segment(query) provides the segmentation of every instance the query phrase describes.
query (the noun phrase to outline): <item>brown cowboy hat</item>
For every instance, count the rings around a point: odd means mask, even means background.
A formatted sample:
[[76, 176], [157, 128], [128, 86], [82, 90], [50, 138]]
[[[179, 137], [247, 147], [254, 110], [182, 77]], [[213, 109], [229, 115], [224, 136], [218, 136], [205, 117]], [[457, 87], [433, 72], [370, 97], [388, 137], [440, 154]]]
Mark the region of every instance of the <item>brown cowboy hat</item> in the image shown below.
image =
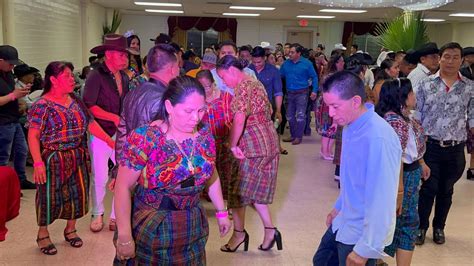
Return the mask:
[[127, 41], [127, 40], [123, 35], [115, 34], [106, 34], [104, 37], [104, 43], [101, 45], [95, 47], [90, 50], [91, 53], [96, 54], [104, 53], [106, 51], [110, 51], [110, 50], [123, 52], [128, 53], [135, 55], [139, 54], [136, 50], [128, 48]]

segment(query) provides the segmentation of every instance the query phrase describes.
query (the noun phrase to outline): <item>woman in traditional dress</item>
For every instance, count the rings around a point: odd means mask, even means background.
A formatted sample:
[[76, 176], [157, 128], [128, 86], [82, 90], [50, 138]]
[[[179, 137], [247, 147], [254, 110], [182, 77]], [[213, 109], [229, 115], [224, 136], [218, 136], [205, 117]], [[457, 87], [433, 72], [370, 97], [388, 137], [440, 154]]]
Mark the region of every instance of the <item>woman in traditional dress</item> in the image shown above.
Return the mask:
[[88, 128], [96, 136], [103, 136], [104, 140], [109, 139], [106, 134], [91, 117], [84, 103], [74, 95], [74, 77], [72, 73], [73, 68], [71, 63], [55, 61], [49, 64], [45, 71], [45, 87], [41, 98], [33, 104], [28, 114], [28, 141], [34, 164], [34, 180], [37, 185], [36, 204], [37, 221], [39, 228], [37, 239], [38, 246], [44, 254], [53, 255], [57, 253], [57, 249], [49, 238], [47, 226], [57, 219], [66, 219], [67, 223], [64, 233], [64, 238], [72, 246], [77, 248], [82, 246], [83, 242], [76, 232], [76, 219], [83, 217], [88, 212], [89, 170], [89, 154], [87, 149], [86, 132]]
[[230, 106], [232, 98], [232, 95], [226, 92], [221, 91], [216, 86], [212, 74], [209, 70], [202, 70], [197, 73], [196, 78], [204, 88], [206, 93], [207, 111], [202, 120], [204, 124], [208, 124], [215, 140], [216, 150], [216, 168], [220, 178], [222, 193], [225, 200], [228, 200], [228, 193], [229, 183], [231, 179], [232, 171], [233, 156], [228, 144], [230, 135], [230, 130], [232, 123], [232, 115]]
[[272, 203], [275, 190], [279, 158], [278, 136], [271, 120], [272, 107], [262, 83], [244, 73], [242, 64], [235, 56], [227, 55], [220, 59], [217, 65], [217, 72], [227, 86], [234, 89], [235, 95], [231, 104], [231, 108], [233, 115], [233, 121], [230, 138], [230, 146], [233, 154], [238, 160], [238, 173], [231, 181], [230, 185], [228, 205], [232, 210], [234, 225], [234, 232], [228, 243], [220, 249], [224, 252], [235, 252], [242, 243], [244, 243], [244, 250], [248, 250], [249, 236], [245, 229], [245, 212], [246, 206], [253, 204], [262, 220], [265, 231], [263, 243], [259, 246], [259, 250], [270, 250], [276, 242], [278, 250], [282, 249], [282, 243], [281, 234], [273, 224], [268, 204]]
[[381, 116], [392, 126], [399, 137], [403, 151], [402, 157], [403, 165], [403, 175], [400, 179], [399, 192], [397, 199], [397, 217], [394, 238], [392, 244], [385, 248], [385, 252], [393, 257], [396, 254], [397, 265], [410, 265], [412, 259], [419, 222], [418, 208], [419, 188], [421, 179], [428, 180], [431, 171], [424, 161], [423, 156], [426, 150], [426, 138], [420, 123], [411, 117], [410, 111], [414, 109], [416, 102], [415, 94], [412, 88], [410, 80], [404, 78], [398, 79], [386, 80], [381, 87], [379, 102], [376, 108], [376, 112]]
[[221, 236], [225, 235], [230, 230], [230, 223], [223, 199], [219, 179], [214, 167], [216, 154], [214, 139], [208, 126], [201, 126], [200, 122], [206, 111], [205, 92], [201, 85], [193, 78], [182, 76], [171, 81], [162, 98], [156, 121], [136, 129], [129, 134], [123, 148], [115, 189], [115, 201], [118, 232], [116, 242], [117, 255], [114, 264], [119, 264], [125, 259], [127, 265], [202, 265], [206, 264], [205, 249], [209, 231], [205, 210], [200, 203], [199, 197], [205, 186], [216, 210], [216, 216]]

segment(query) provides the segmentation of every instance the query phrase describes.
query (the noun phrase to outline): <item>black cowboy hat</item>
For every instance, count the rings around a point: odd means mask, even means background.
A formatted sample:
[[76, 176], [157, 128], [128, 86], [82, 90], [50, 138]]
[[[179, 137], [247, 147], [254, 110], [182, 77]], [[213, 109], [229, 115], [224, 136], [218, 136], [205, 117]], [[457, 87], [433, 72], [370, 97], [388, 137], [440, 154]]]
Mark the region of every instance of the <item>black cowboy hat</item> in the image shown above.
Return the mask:
[[430, 42], [423, 45], [418, 49], [415, 51], [419, 59], [420, 57], [432, 54], [438, 54], [439, 52], [439, 50], [436, 43], [432, 42]]
[[95, 47], [90, 50], [91, 53], [96, 54], [104, 53], [106, 51], [117, 51], [134, 54], [134, 55], [139, 53], [138, 52], [132, 49], [128, 48], [127, 41], [127, 40], [123, 35], [115, 34], [107, 34], [104, 36], [104, 40], [103, 44]]

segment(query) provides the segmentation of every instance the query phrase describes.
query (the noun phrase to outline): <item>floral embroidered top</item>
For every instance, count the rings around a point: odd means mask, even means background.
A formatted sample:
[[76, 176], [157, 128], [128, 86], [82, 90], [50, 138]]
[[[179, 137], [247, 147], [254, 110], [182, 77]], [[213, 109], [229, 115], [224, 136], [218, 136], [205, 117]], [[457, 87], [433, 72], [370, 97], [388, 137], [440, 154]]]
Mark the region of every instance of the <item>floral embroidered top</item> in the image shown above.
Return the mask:
[[203, 123], [209, 124], [211, 131], [217, 142], [224, 142], [225, 138], [226, 140], [230, 134], [230, 129], [232, 125], [232, 121], [233, 117], [231, 111], [230, 105], [233, 97], [229, 93], [221, 91], [220, 96], [211, 102], [207, 103], [207, 111], [202, 120]]
[[[28, 113], [28, 120], [27, 127], [40, 130], [40, 140], [42, 148], [53, 150], [66, 150], [76, 148], [86, 143], [82, 143], [85, 139], [85, 134], [88, 128], [88, 124], [90, 120], [89, 113], [83, 109], [78, 101], [81, 101], [74, 97], [70, 105], [67, 107], [60, 105], [43, 97], [33, 104]], [[84, 104], [81, 105], [85, 108]]]
[[[202, 186], [212, 176], [215, 162], [216, 151], [214, 139], [209, 129], [209, 127], [205, 126], [199, 129], [197, 135], [194, 140], [187, 139], [181, 143], [166, 139], [166, 135], [159, 127], [149, 124], [136, 129], [129, 134], [125, 143], [122, 149], [123, 153], [119, 160], [120, 166], [125, 166], [136, 171], [142, 171], [137, 183], [146, 189], [166, 189], [171, 187], [175, 187], [180, 183], [194, 176], [194, 186]], [[189, 168], [188, 157], [191, 161], [194, 171]], [[182, 145], [180, 149], [177, 145]]]
[[416, 146], [417, 155], [415, 160], [418, 160], [422, 158], [426, 150], [426, 136], [424, 135], [424, 131], [420, 124], [417, 120], [411, 118], [408, 122], [398, 114], [392, 113], [386, 113], [384, 118], [392, 127], [400, 138], [401, 145], [403, 154], [407, 153], [407, 148], [409, 140], [410, 128], [414, 134], [414, 138]]
[[242, 112], [247, 116], [254, 115], [263, 115], [270, 120], [272, 112], [272, 107], [270, 103], [265, 89], [262, 83], [255, 79], [251, 79], [240, 82], [235, 89], [235, 95], [232, 101], [231, 105], [231, 109], [233, 113]]

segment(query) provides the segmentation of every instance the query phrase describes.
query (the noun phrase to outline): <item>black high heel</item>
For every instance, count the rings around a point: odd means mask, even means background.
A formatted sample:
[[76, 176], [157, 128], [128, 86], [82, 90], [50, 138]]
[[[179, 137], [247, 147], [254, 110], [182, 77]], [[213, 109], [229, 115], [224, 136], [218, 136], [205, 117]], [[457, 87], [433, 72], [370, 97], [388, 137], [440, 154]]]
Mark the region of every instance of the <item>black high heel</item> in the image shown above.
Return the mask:
[[265, 229], [271, 229], [275, 230], [274, 237], [274, 238], [268, 247], [264, 248], [263, 249], [263, 244], [258, 247], [259, 250], [265, 251], [269, 251], [275, 244], [275, 242], [277, 246], [277, 250], [282, 250], [282, 238], [281, 234], [276, 227], [265, 227]]
[[230, 245], [228, 243], [223, 246], [225, 247], [221, 247], [220, 251], [221, 250], [223, 252], [227, 252], [231, 253], [236, 252], [238, 248], [239, 248], [242, 243], [244, 243], [244, 251], [248, 251], [249, 241], [249, 236], [246, 230], [241, 231], [234, 229], [235, 232], [244, 233], [245, 233], [245, 237], [243, 241], [238, 244], [234, 249], [231, 249]]

